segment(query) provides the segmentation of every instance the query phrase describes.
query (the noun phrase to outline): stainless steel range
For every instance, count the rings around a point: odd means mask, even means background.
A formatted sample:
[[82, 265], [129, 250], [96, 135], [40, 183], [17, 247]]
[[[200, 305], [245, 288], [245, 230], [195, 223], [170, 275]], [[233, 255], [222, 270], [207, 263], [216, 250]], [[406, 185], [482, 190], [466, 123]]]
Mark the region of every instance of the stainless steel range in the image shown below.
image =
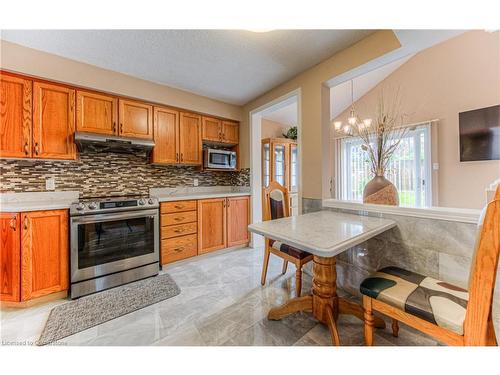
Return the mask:
[[157, 198], [133, 197], [114, 198], [86, 199], [74, 204], [70, 208], [71, 238], [70, 254], [71, 262], [71, 298], [75, 298], [137, 280], [159, 274], [159, 215], [158, 210], [159, 204]]

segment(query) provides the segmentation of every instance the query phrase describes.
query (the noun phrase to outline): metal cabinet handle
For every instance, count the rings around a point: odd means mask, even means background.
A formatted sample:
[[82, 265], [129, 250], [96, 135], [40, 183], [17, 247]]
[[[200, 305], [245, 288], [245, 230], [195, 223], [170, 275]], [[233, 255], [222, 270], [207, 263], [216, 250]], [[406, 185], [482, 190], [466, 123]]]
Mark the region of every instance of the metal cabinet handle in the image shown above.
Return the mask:
[[184, 220], [184, 217], [175, 217], [174, 220], [179, 221]]
[[34, 149], [35, 154], [38, 155], [39, 153], [39, 149], [38, 142], [35, 142]]
[[176, 162], [179, 162], [179, 153], [176, 153]]
[[124, 124], [120, 123], [120, 134], [123, 133], [123, 125]]
[[180, 229], [177, 229], [173, 231], [176, 233], [181, 233], [184, 231]]
[[10, 223], [10, 227], [14, 230], [12, 231], [16, 231], [17, 223], [17, 218], [15, 214], [14, 216], [12, 216]]
[[24, 149], [25, 155], [28, 155], [29, 153], [29, 148], [28, 141], [26, 141], [24, 145]]
[[181, 153], [180, 156], [180, 160], [182, 163], [183, 159], [183, 153]]
[[227, 199], [227, 207], [231, 206], [230, 205], [230, 201], [231, 200]]
[[116, 133], [116, 123], [114, 120], [113, 125], [113, 133]]
[[174, 251], [177, 252], [182, 252], [184, 249], [184, 247], [177, 247], [179, 248], [174, 248]]
[[181, 205], [176, 205], [174, 206], [176, 209], [180, 209], [184, 207]]
[[28, 218], [26, 215], [24, 218], [24, 229], [27, 230], [28, 228]]

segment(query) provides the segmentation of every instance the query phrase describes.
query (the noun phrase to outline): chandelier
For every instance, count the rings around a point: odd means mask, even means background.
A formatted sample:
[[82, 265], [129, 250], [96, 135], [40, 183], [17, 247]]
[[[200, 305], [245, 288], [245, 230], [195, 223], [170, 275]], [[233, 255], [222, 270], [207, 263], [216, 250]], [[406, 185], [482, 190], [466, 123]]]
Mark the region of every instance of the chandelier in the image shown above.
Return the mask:
[[345, 124], [341, 121], [333, 121], [334, 128], [336, 132], [342, 132], [346, 134], [351, 135], [358, 134], [371, 126], [372, 122], [372, 118], [367, 118], [361, 121], [356, 113], [354, 105], [353, 84], [353, 80], [351, 80], [351, 106], [349, 116], [347, 119], [347, 123]]

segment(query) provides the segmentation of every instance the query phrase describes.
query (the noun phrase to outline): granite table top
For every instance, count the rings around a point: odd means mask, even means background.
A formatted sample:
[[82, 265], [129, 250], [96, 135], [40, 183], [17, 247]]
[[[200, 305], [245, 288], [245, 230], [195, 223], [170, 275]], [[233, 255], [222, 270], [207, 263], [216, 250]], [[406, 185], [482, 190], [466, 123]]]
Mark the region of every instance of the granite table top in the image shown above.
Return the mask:
[[275, 220], [256, 223], [249, 225], [249, 231], [284, 243], [315, 255], [323, 257], [334, 257], [344, 251], [396, 226], [396, 222], [388, 219], [335, 212], [326, 210], [317, 212]]

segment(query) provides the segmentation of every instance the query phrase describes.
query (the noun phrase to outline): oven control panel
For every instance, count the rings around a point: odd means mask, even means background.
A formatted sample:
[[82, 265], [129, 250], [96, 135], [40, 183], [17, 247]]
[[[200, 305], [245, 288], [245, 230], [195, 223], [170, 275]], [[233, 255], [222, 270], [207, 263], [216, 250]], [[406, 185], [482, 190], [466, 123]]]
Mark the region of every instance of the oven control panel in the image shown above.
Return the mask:
[[129, 198], [129, 197], [117, 198], [104, 198], [93, 200], [91, 199], [85, 200], [72, 204], [70, 208], [70, 215], [81, 215], [122, 211], [145, 209], [153, 209], [159, 207], [159, 203], [157, 198], [149, 197]]

